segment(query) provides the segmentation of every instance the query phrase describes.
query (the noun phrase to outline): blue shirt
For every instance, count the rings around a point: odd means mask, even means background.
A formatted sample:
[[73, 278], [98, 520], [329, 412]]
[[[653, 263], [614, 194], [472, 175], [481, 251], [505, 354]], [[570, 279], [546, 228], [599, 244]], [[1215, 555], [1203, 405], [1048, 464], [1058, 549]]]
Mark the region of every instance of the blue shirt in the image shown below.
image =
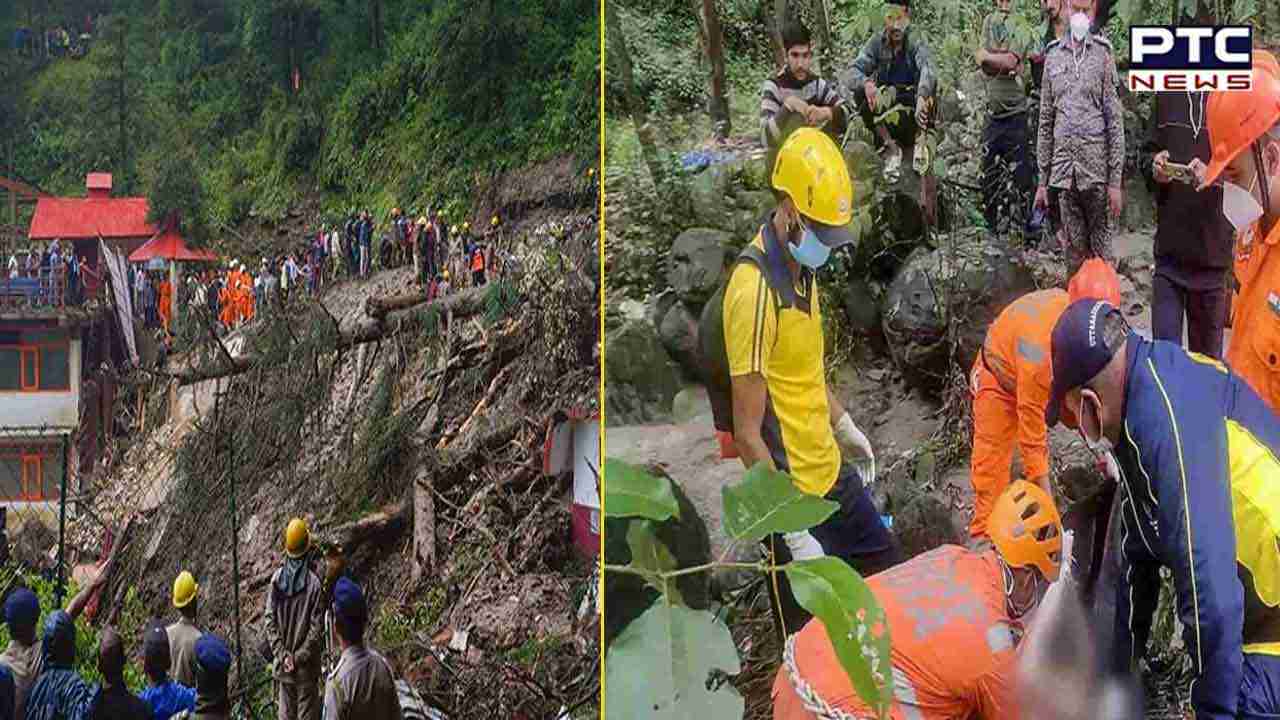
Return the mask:
[[139, 698], [150, 706], [155, 720], [167, 720], [175, 714], [184, 710], [194, 711], [196, 698], [196, 694], [194, 690], [172, 680], [168, 681], [162, 685], [146, 688], [139, 694]]

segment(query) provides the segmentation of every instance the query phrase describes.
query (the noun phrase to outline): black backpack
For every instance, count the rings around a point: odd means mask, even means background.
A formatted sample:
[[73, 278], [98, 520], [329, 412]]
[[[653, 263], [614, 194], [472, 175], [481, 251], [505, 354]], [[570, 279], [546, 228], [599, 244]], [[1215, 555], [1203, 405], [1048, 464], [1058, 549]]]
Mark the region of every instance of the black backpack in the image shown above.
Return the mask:
[[716, 291], [704, 306], [699, 320], [698, 335], [698, 362], [709, 397], [716, 430], [732, 434], [734, 430], [731, 379], [724, 333], [723, 314], [724, 292], [731, 278], [741, 264], [749, 263], [759, 268], [769, 288], [776, 315], [780, 315], [782, 309], [796, 306], [797, 298], [789, 271], [784, 262], [770, 262], [766, 252], [749, 243], [741, 252]]

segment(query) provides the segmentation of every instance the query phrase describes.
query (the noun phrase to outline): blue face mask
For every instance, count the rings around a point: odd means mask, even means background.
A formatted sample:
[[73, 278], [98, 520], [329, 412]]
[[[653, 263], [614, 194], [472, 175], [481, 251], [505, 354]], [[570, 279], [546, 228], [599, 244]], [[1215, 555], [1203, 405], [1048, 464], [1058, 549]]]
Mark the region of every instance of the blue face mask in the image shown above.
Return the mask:
[[802, 230], [800, 244], [794, 244], [788, 243], [788, 247], [794, 259], [800, 264], [811, 270], [818, 270], [828, 261], [831, 251], [829, 247], [820, 241], [814, 232], [804, 222], [800, 221]]

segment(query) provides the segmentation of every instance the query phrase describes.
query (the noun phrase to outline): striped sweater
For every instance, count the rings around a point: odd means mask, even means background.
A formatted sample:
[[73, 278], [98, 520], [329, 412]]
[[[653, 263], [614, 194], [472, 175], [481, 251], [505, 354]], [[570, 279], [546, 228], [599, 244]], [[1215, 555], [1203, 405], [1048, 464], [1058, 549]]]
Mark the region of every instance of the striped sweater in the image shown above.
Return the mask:
[[844, 98], [840, 96], [834, 84], [812, 74], [803, 82], [797, 80], [786, 67], [764, 82], [761, 91], [761, 110], [762, 140], [766, 147], [776, 150], [784, 136], [789, 123], [805, 123], [803, 118], [785, 107], [784, 102], [789, 96], [796, 96], [810, 105], [833, 108], [833, 118], [823, 129], [839, 138], [843, 134], [851, 113]]

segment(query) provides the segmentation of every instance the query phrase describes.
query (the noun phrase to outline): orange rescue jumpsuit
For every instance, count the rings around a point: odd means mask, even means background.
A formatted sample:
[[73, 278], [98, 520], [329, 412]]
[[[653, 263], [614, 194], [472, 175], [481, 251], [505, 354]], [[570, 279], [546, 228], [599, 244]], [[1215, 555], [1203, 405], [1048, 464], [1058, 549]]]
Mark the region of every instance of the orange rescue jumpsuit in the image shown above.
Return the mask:
[[1227, 363], [1233, 371], [1242, 377], [1273, 411], [1280, 412], [1280, 251], [1275, 247], [1280, 241], [1280, 221], [1259, 241], [1260, 226], [1256, 226], [1237, 237], [1235, 244], [1234, 273], [1241, 286], [1232, 306], [1232, 332], [1226, 354]]
[[226, 282], [220, 290], [219, 295], [220, 310], [219, 319], [225, 328], [230, 329], [235, 324], [235, 309], [233, 299], [233, 290], [231, 284], [231, 276], [229, 273]]
[[172, 286], [168, 280], [164, 280], [159, 283], [158, 289], [159, 293], [158, 306], [158, 311], [167, 334], [170, 330], [172, 315], [172, 305], [173, 297]]
[[1054, 325], [1070, 302], [1068, 292], [1058, 289], [1048, 289], [1030, 293], [1014, 301], [997, 317], [988, 330], [983, 349], [975, 361], [971, 375], [974, 429], [971, 462], [971, 479], [975, 493], [974, 516], [970, 525], [970, 536], [977, 537], [986, 535], [986, 522], [996, 500], [1009, 484], [1014, 444], [1018, 444], [1026, 478], [1034, 482], [1049, 472], [1047, 433], [1044, 415], [1051, 391], [1051, 336]]
[[[889, 716], [895, 720], [953, 720], [957, 718], [982, 718], [992, 720], [1017, 720], [1019, 713], [1015, 696], [1016, 646], [1022, 632], [1021, 625], [1010, 618], [1006, 607], [1001, 566], [994, 550], [978, 553], [947, 544], [870, 578], [867, 582], [886, 613], [892, 644], [891, 651], [894, 700]], [[874, 718], [874, 713], [857, 695], [838, 660], [822, 623], [815, 617], [795, 636], [795, 664], [799, 677], [825, 703], [860, 718]], [[774, 682], [773, 693], [773, 720], [815, 720], [796, 690], [790, 669], [784, 661]]]

